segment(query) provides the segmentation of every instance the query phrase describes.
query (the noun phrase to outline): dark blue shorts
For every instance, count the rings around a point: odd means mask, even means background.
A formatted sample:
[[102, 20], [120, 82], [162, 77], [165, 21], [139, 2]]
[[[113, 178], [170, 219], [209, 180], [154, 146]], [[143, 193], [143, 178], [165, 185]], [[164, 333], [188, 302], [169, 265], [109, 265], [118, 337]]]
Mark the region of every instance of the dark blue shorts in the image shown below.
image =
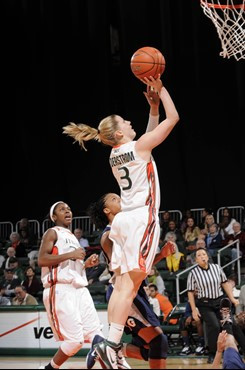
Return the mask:
[[245, 364], [242, 359], [238, 351], [231, 347], [229, 347], [224, 351], [223, 362], [223, 369], [245, 369]]
[[[133, 302], [143, 317], [151, 326], [156, 327], [161, 325], [159, 320], [157, 316], [154, 312], [149, 302], [146, 294], [143, 287], [144, 286], [144, 282], [143, 282], [140, 287], [138, 293]], [[143, 323], [136, 319], [134, 319], [134, 323], [131, 326], [126, 324], [125, 328], [124, 330], [126, 334], [137, 334], [140, 329], [146, 327]], [[108, 302], [112, 293], [113, 289], [112, 285], [110, 285], [107, 290], [106, 297], [106, 298]], [[128, 322], [130, 325], [130, 321], [127, 320], [127, 324]]]

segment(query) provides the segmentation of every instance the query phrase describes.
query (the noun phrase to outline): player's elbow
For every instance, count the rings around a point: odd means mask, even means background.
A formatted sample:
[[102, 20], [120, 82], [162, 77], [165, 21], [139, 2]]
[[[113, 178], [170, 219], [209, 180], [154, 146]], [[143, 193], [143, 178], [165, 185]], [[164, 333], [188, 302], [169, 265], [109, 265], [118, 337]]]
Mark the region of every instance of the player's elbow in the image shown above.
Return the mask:
[[178, 112], [176, 112], [171, 118], [172, 124], [175, 125], [177, 124], [180, 119]]
[[41, 267], [45, 267], [46, 266], [44, 258], [40, 257], [39, 256], [37, 263], [38, 261], [38, 266]]

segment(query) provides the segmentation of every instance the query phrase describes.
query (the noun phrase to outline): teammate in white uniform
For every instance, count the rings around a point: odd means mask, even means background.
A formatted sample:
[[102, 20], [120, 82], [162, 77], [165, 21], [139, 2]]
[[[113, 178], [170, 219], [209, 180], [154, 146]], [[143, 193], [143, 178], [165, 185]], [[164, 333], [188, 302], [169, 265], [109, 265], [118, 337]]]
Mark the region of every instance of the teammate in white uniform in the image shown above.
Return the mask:
[[[112, 147], [110, 158], [110, 163], [113, 173], [117, 180], [121, 191], [122, 212], [116, 215], [111, 226], [110, 237], [113, 243], [111, 266], [117, 277], [108, 308], [111, 319], [109, 333], [107, 340], [99, 344], [96, 349], [107, 368], [117, 368], [116, 353], [119, 347], [125, 324], [132, 303], [142, 282], [151, 268], [159, 241], [160, 230], [158, 216], [158, 210], [160, 202], [160, 193], [156, 168], [151, 153], [153, 149], [164, 141], [179, 120], [178, 112], [167, 90], [163, 86], [159, 75], [157, 79], [151, 78], [142, 80], [147, 86], [146, 96], [151, 108], [147, 131], [138, 140], [134, 141], [136, 134], [132, 127], [130, 122], [117, 115], [110, 116], [102, 120], [97, 129], [83, 124], [78, 125], [71, 123], [63, 128], [64, 132], [75, 139], [84, 149], [84, 141], [94, 139]], [[159, 97], [162, 102], [166, 113], [166, 119], [159, 124]]]
[[86, 276], [85, 268], [94, 266], [98, 264], [98, 255], [93, 254], [84, 262], [85, 253], [74, 234], [70, 231], [69, 227], [72, 221], [72, 213], [69, 206], [65, 203], [61, 201], [54, 204], [50, 210], [50, 217], [54, 222], [56, 226], [47, 230], [43, 236], [39, 254], [38, 263], [42, 268], [42, 274], [41, 278], [44, 287], [43, 300], [51, 327], [56, 341], [63, 341], [57, 352], [49, 364], [45, 368], [47, 369], [58, 368], [70, 357], [76, 354], [82, 347], [84, 341], [92, 342], [95, 336], [104, 338], [101, 330], [101, 326], [91, 295], [86, 287], [88, 284]]

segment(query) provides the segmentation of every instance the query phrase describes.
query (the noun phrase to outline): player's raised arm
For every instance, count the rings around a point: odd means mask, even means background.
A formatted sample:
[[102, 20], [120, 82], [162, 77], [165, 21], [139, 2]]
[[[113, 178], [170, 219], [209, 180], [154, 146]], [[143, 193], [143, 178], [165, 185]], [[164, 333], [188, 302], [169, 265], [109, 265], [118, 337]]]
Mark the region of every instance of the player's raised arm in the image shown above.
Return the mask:
[[159, 94], [161, 100], [163, 104], [165, 111], [166, 117], [154, 130], [143, 135], [139, 138], [136, 144], [136, 149], [139, 154], [142, 153], [151, 152], [152, 149], [160, 144], [165, 140], [176, 124], [179, 120], [179, 116], [176, 108], [173, 101], [168, 92], [167, 89], [163, 86], [159, 76], [156, 80], [152, 77], [149, 79], [146, 78], [142, 81], [155, 89]]
[[159, 110], [160, 98], [158, 92], [153, 88], [148, 85], [147, 86], [147, 91], [145, 92], [146, 91], [143, 92], [150, 107], [149, 117], [148, 124], [146, 130], [146, 132], [149, 132], [153, 130], [158, 126], [159, 122]]

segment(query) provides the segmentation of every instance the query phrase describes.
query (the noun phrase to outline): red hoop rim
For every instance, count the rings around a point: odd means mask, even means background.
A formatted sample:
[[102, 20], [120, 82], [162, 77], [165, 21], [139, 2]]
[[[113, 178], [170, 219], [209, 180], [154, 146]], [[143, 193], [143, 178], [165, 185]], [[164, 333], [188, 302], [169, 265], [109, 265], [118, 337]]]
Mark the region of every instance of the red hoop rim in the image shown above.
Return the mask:
[[245, 9], [245, 5], [243, 2], [242, 4], [226, 5], [217, 4], [209, 3], [203, 0], [200, 0], [201, 4], [210, 8], [221, 9], [243, 9], [241, 8]]

